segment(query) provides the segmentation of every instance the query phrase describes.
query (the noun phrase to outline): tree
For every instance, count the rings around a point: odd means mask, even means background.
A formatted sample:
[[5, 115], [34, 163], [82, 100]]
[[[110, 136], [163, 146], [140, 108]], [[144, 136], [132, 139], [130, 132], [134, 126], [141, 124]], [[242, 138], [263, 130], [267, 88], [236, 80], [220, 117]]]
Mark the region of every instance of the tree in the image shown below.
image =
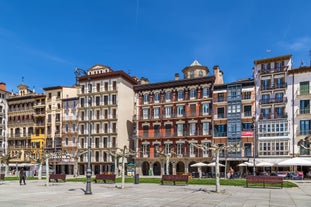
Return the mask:
[[120, 151], [119, 152], [117, 151], [114, 153], [109, 151], [109, 155], [110, 154], [116, 158], [120, 158], [121, 156], [122, 160], [122, 165], [121, 174], [122, 180], [121, 189], [124, 189], [125, 177], [125, 158], [127, 158], [131, 156], [136, 155], [136, 152], [131, 151], [133, 150], [127, 149], [127, 145], [126, 147], [125, 145], [123, 149], [118, 148], [116, 149]]
[[193, 146], [204, 151], [206, 151], [210, 150], [214, 151], [216, 159], [215, 157], [215, 161], [216, 165], [215, 167], [216, 185], [216, 192], [219, 193], [220, 191], [220, 180], [219, 163], [219, 155], [220, 151], [227, 149], [235, 149], [239, 147], [239, 144], [231, 145], [223, 145], [213, 144], [210, 146], [208, 146], [200, 144], [190, 143]]

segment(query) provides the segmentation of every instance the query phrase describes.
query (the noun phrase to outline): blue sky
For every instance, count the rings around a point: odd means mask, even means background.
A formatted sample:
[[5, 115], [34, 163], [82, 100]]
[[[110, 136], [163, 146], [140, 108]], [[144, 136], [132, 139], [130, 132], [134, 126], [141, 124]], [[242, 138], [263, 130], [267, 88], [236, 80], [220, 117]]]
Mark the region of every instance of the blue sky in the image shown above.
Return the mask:
[[17, 91], [17, 85], [21, 83], [23, 76], [25, 84], [39, 92], [45, 87], [56, 86], [71, 86], [75, 83], [74, 68], [78, 67], [86, 70], [96, 64], [101, 64], [109, 66], [114, 70], [123, 70], [131, 75], [148, 78], [151, 83], [173, 80], [175, 73], [181, 73], [182, 69], [191, 64], [196, 58], [201, 64], [209, 67], [212, 75], [212, 69], [214, 65], [219, 65], [224, 72], [225, 82], [231, 82], [239, 79], [251, 77], [252, 68], [254, 60], [281, 55], [292, 54], [294, 67], [299, 67], [302, 59], [308, 66], [310, 62], [311, 38], [311, 1], [306, 0], [197, 0], [50, 0], [0, 0], [0, 82], [6, 82], [8, 91]]

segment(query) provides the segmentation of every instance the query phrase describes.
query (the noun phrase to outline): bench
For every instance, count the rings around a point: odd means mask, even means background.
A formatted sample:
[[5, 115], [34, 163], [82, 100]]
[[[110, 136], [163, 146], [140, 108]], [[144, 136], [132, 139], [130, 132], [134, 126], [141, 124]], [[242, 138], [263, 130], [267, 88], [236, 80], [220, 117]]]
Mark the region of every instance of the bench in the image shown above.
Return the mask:
[[5, 174], [0, 174], [0, 180], [4, 181], [5, 177]]
[[106, 180], [110, 180], [114, 183], [115, 183], [116, 177], [116, 175], [114, 174], [96, 174], [95, 179], [95, 183], [97, 183], [97, 180], [103, 180], [104, 183], [106, 183]]
[[162, 175], [161, 184], [163, 185], [165, 181], [168, 181], [173, 182], [174, 185], [176, 185], [176, 182], [186, 182], [184, 183], [188, 184], [188, 175]]
[[282, 177], [274, 176], [246, 176], [246, 187], [248, 187], [248, 184], [251, 183], [258, 184], [262, 184], [264, 188], [265, 186], [266, 188], [266, 184], [280, 184], [282, 189], [283, 187], [283, 179]]
[[64, 180], [62, 181], [66, 182], [66, 174], [50, 174], [49, 177], [49, 182], [51, 182], [51, 180], [55, 180], [55, 182], [58, 182], [58, 180]]

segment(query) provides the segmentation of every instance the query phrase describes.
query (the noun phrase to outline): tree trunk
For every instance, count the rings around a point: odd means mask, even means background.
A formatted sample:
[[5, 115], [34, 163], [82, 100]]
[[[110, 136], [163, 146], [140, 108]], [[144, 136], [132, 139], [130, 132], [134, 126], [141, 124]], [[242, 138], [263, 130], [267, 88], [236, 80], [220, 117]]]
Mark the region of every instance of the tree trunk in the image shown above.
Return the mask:
[[216, 155], [216, 170], [215, 168], [216, 173], [215, 171], [216, 177], [216, 192], [219, 193], [220, 191], [220, 180], [219, 165], [219, 150], [221, 150], [217, 148], [215, 151]]

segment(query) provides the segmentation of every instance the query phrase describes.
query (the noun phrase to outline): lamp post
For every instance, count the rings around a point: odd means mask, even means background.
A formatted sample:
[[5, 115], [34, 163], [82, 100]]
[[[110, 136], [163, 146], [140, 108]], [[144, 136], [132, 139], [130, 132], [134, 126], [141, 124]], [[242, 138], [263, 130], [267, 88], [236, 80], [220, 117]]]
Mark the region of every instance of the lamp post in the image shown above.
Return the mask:
[[86, 76], [87, 76], [87, 81], [88, 91], [87, 95], [88, 99], [88, 105], [87, 109], [88, 117], [88, 139], [87, 137], [88, 142], [87, 157], [88, 161], [87, 164], [86, 179], [87, 179], [86, 183], [86, 187], [85, 194], [88, 195], [92, 194], [91, 187], [91, 178], [92, 174], [91, 165], [91, 142], [90, 144], [91, 138], [91, 97], [90, 78], [88, 74], [85, 70], [78, 68], [76, 68], [74, 72], [76, 77], [76, 80], [78, 80], [81, 75]]

